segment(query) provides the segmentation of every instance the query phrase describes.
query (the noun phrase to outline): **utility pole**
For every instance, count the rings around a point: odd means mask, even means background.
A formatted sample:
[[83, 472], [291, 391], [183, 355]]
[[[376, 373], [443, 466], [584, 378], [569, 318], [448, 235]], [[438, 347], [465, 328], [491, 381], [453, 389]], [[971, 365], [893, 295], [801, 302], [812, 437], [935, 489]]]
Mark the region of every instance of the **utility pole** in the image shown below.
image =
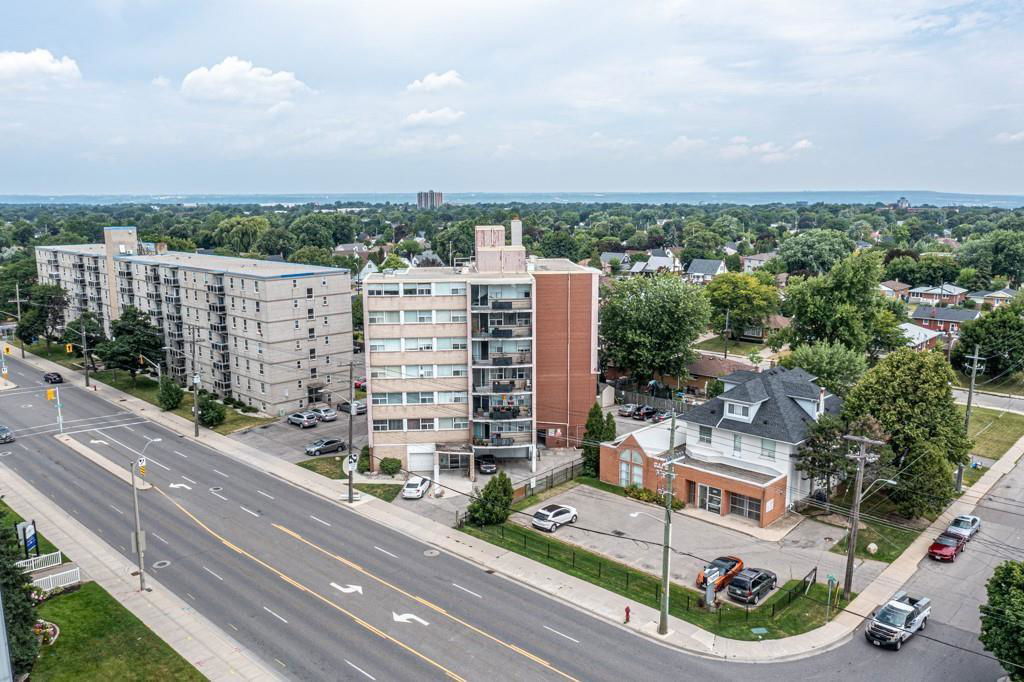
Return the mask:
[[199, 438], [199, 402], [200, 376], [196, 360], [197, 344], [197, 338], [196, 333], [197, 329], [195, 325], [190, 325], [192, 341], [192, 368], [193, 374], [192, 378], [193, 386], [193, 399], [194, 403], [193, 407], [194, 419], [194, 437]]
[[[972, 360], [971, 367], [971, 380], [965, 412], [965, 420], [964, 422], [965, 434], [968, 432], [971, 414], [973, 398], [976, 380], [976, 375], [979, 368], [979, 362], [981, 359], [979, 355], [980, 348], [979, 344], [975, 344], [973, 355], [965, 356]], [[957, 469], [956, 476], [956, 490], [958, 493], [962, 492], [962, 488], [964, 471], [964, 465], [960, 464]]]
[[[15, 284], [16, 292], [16, 298], [12, 302], [16, 303], [17, 307], [17, 317], [20, 323], [21, 319], [21, 306], [22, 300], [20, 297], [20, 283], [16, 282]], [[21, 358], [25, 359], [24, 339], [18, 338], [21, 351]]]
[[132, 460], [131, 465], [131, 483], [133, 494], [133, 500], [135, 524], [135, 531], [134, 542], [138, 560], [138, 565], [140, 592], [146, 590], [144, 568], [144, 538], [141, 527], [135, 471], [142, 457]]
[[856, 475], [850, 529], [848, 536], [848, 547], [846, 569], [844, 584], [843, 598], [848, 600], [852, 587], [853, 572], [859, 522], [861, 495], [865, 462], [869, 460], [874, 461], [878, 458], [867, 453], [867, 445], [882, 446], [883, 442], [874, 440], [859, 436], [849, 434], [842, 436], [846, 440], [859, 443], [859, 453], [846, 456], [857, 461], [857, 471]]
[[659, 620], [658, 633], [663, 636], [668, 634], [668, 627], [670, 584], [670, 550], [672, 539], [672, 507], [674, 487], [675, 441], [676, 417], [674, 409], [670, 424], [670, 435], [666, 470], [665, 515], [662, 560], [662, 584], [661, 607]]
[[724, 355], [724, 359], [728, 360], [728, 338], [730, 323], [730, 318], [731, 310], [727, 310], [726, 314], [725, 323], [725, 327], [723, 331]]
[[[353, 447], [353, 428], [354, 412], [355, 408], [354, 403], [354, 377], [353, 370], [354, 364], [350, 356], [349, 369], [349, 393], [348, 446], [348, 455], [349, 461], [354, 456]], [[353, 480], [355, 471], [355, 467], [349, 467], [348, 478], [348, 503], [353, 503], [354, 494], [353, 490], [354, 486]], [[359, 462], [357, 457], [356, 462]]]

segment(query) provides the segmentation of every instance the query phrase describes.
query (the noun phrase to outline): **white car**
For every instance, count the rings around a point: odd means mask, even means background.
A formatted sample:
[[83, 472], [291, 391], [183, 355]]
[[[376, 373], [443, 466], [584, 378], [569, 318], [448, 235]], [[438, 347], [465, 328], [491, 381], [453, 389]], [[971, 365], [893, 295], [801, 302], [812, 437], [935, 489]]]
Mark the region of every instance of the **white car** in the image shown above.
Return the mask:
[[537, 528], [551, 532], [554, 532], [561, 525], [569, 523], [575, 523], [577, 520], [577, 512], [575, 508], [567, 505], [548, 504], [533, 514], [532, 521], [532, 525]]
[[422, 498], [429, 488], [431, 481], [426, 478], [415, 476], [407, 480], [402, 489], [401, 496], [405, 499], [418, 499]]

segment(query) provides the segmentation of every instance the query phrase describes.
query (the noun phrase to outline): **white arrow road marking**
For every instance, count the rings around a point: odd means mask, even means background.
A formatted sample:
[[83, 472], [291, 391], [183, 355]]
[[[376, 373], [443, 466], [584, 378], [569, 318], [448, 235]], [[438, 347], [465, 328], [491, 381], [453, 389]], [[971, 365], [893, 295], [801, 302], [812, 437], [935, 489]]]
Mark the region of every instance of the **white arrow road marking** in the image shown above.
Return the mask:
[[173, 483], [175, 484], [170, 484], [169, 487], [173, 489], [180, 488], [184, 488], [188, 490], [191, 490], [191, 486], [188, 485], [183, 483]]
[[406, 623], [415, 622], [425, 626], [429, 626], [429, 623], [414, 614], [408, 613], [399, 615], [393, 611], [393, 620], [396, 622]]
[[399, 558], [398, 556], [392, 553], [377, 546], [374, 546], [375, 549], [390, 556], [394, 558]]
[[287, 624], [289, 622], [288, 621], [276, 613], [265, 606], [263, 606], [263, 609], [280, 620], [281, 621]]
[[362, 595], [362, 587], [358, 585], [354, 585], [350, 584], [343, 586], [333, 582], [329, 584], [334, 588], [346, 594], [356, 592]]
[[545, 625], [544, 628], [550, 631], [555, 634], [574, 642], [575, 643], [580, 644], [579, 640], [573, 638], [549, 627]]
[[331, 525], [330, 523], [323, 520], [313, 515], [310, 515], [310, 518], [326, 526], [330, 527]]
[[479, 594], [461, 586], [455, 583], [450, 583], [456, 588], [472, 595], [478, 598], [482, 598], [483, 597]]
[[201, 567], [205, 570], [205, 571], [209, 573], [219, 580], [223, 582], [223, 578], [208, 568], [204, 566]]
[[90, 444], [96, 444], [109, 445], [107, 441], [103, 440], [98, 440], [92, 439], [94, 440], [90, 440]]
[[347, 664], [357, 671], [364, 675], [366, 677], [371, 680], [376, 680], [376, 678], [371, 675], [346, 659], [343, 659], [345, 662]]

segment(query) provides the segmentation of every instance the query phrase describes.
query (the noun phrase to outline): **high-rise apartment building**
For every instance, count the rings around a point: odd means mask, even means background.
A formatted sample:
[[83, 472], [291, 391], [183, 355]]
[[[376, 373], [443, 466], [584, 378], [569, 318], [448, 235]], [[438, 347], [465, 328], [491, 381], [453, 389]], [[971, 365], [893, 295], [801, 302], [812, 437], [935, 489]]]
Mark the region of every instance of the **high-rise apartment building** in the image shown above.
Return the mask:
[[428, 191], [421, 191], [417, 193], [417, 207], [420, 209], [432, 209], [440, 207], [443, 203], [443, 192], [430, 190]]
[[349, 272], [343, 269], [192, 253], [167, 251], [162, 244], [139, 243], [134, 227], [105, 227], [105, 244], [35, 247], [39, 283], [58, 284], [68, 293], [69, 305], [65, 318], [70, 322], [88, 310], [101, 319], [109, 335], [110, 325], [129, 305], [149, 314], [151, 321], [163, 332], [166, 343], [164, 359], [170, 375], [185, 383], [198, 373], [201, 387], [218, 395], [238, 399], [266, 413], [280, 415], [332, 397], [334, 390], [347, 397], [352, 347], [351, 290]]
[[521, 242], [522, 224], [513, 220], [511, 244], [506, 246], [504, 226], [477, 226], [475, 260], [464, 266], [414, 268], [374, 273], [364, 283], [364, 328], [366, 336], [370, 443], [376, 458], [396, 457], [410, 470], [468, 469], [473, 476], [475, 455], [487, 453], [500, 458], [529, 459], [535, 470], [537, 440], [554, 447], [578, 442], [596, 392], [598, 271], [561, 259], [527, 258]]

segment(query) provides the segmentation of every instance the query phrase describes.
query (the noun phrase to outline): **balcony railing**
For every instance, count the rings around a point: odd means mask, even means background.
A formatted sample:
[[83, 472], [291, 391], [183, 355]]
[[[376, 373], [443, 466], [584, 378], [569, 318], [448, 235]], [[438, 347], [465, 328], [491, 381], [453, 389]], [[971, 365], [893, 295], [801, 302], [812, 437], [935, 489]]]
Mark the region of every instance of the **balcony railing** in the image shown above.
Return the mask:
[[228, 343], [224, 342], [216, 341], [211, 341], [211, 347], [214, 351], [221, 352], [228, 352]]
[[211, 293], [224, 294], [224, 285], [221, 283], [208, 283], [207, 286], [207, 291]]
[[167, 334], [169, 338], [174, 339], [182, 340], [184, 337], [182, 329], [173, 327], [167, 330]]
[[164, 293], [165, 302], [176, 305], [181, 303], [181, 296], [176, 293]]
[[515, 326], [501, 326], [491, 327], [487, 329], [480, 328], [473, 331], [473, 337], [478, 338], [519, 338], [530, 337], [532, 334], [532, 325], [517, 325]]
[[214, 381], [214, 385], [217, 390], [226, 391], [231, 391], [231, 384], [230, 379], [224, 380], [218, 379]]
[[526, 419], [530, 418], [530, 408], [523, 406], [514, 406], [516, 407], [498, 408], [487, 410], [474, 410], [474, 416], [482, 419], [503, 420], [522, 419]]
[[209, 308], [211, 312], [222, 314], [226, 312], [226, 308], [224, 302], [218, 303], [210, 303]]
[[222, 333], [227, 333], [227, 324], [219, 322], [215, 322], [210, 324], [210, 329], [215, 332]]
[[500, 380], [474, 386], [473, 392], [478, 394], [499, 393], [530, 392], [532, 386], [528, 380]]
[[527, 352], [519, 353], [491, 353], [486, 358], [474, 356], [473, 361], [473, 365], [483, 365], [497, 367], [532, 364], [532, 354]]
[[473, 445], [479, 447], [511, 447], [527, 445], [533, 443], [533, 434], [529, 432], [516, 432], [512, 433], [505, 433], [493, 434], [488, 438], [473, 438]]

